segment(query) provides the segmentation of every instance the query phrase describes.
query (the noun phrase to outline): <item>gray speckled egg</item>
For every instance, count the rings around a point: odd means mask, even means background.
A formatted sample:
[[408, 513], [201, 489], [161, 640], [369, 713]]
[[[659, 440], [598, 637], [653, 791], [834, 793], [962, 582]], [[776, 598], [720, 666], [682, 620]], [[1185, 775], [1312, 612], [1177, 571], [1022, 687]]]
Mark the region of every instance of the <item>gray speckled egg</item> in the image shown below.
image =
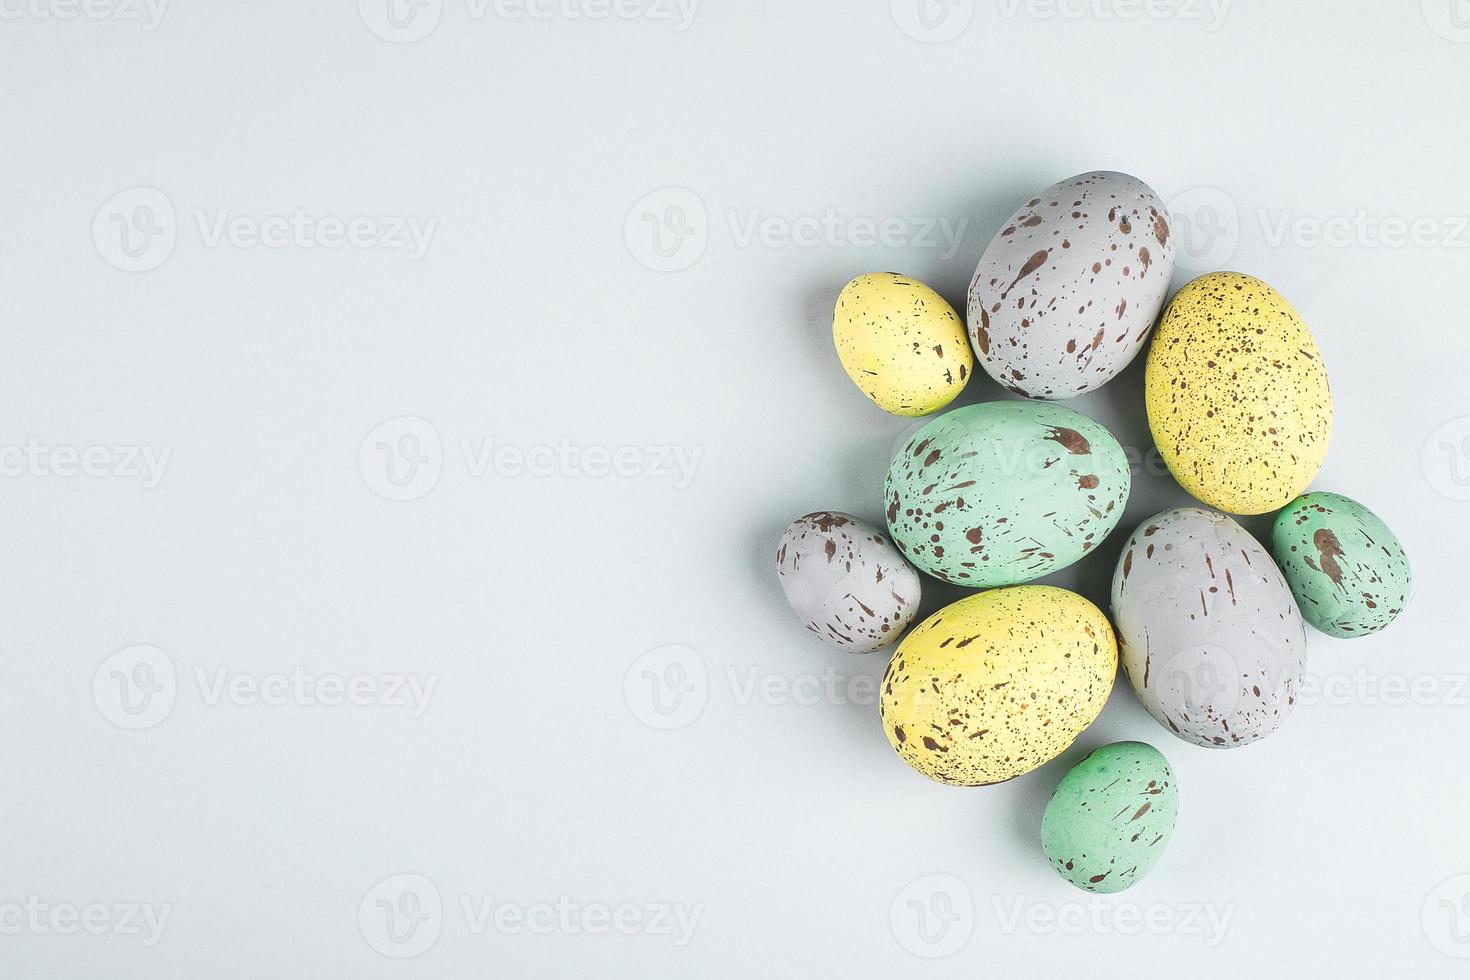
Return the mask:
[[789, 604], [810, 630], [829, 644], [851, 653], [870, 653], [896, 641], [918, 612], [922, 593], [919, 575], [876, 527], [846, 513], [817, 512], [795, 520], [783, 533], [776, 558], [778, 577]]
[[1068, 399], [1103, 385], [1127, 367], [1142, 348], [1164, 304], [1175, 267], [1175, 246], [1167, 209], [1156, 193], [1139, 179], [1117, 172], [1093, 172], [1069, 178], [1041, 191], [1010, 219], [984, 252], [972, 280], [968, 301], [968, 330], [979, 361], [992, 378], [1014, 392], [1034, 398]]
[[1075, 563], [1110, 533], [1121, 517], [1131, 488], [1129, 460], [1115, 438], [1100, 423], [1060, 405], [1022, 401], [1004, 401], [968, 406], [941, 415], [918, 431], [893, 458], [885, 483], [886, 519], [895, 543], [920, 569], [954, 584], [979, 588], [1023, 584]]
[[1124, 668], [1137, 695], [1152, 715], [1181, 739], [1204, 747], [1231, 748], [1250, 744], [1274, 732], [1290, 712], [1303, 679], [1306, 646], [1304, 625], [1294, 599], [1273, 559], [1244, 528], [1223, 514], [1196, 508], [1182, 508], [1155, 515], [1134, 532], [1125, 545], [1112, 585], [1112, 606]]

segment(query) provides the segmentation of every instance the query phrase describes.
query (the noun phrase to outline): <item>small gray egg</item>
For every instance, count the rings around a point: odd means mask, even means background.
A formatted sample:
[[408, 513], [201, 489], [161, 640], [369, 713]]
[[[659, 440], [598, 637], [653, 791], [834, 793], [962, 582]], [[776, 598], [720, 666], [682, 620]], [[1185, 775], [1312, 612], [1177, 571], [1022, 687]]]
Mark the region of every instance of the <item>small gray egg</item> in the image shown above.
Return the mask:
[[777, 574], [789, 604], [810, 630], [832, 646], [851, 653], [870, 653], [895, 642], [920, 610], [921, 578], [882, 532], [872, 525], [845, 513], [817, 512], [795, 520], [783, 533], [776, 558]]
[[1137, 695], [1153, 717], [1184, 741], [1210, 748], [1232, 748], [1250, 744], [1274, 732], [1290, 713], [1303, 680], [1306, 646], [1304, 625], [1292, 593], [1272, 558], [1242, 526], [1222, 514], [1197, 508], [1183, 508], [1159, 513], [1142, 524], [1127, 541], [1113, 579], [1111, 599], [1123, 666]]
[[975, 272], [968, 296], [968, 329], [977, 358], [990, 376], [1013, 392], [1033, 398], [1069, 399], [1105, 384], [1129, 365], [1143, 346], [1162, 309], [1175, 267], [1175, 245], [1168, 211], [1156, 192], [1137, 178], [1116, 172], [1092, 172], [1068, 178], [1038, 193], [1010, 219], [986, 249]]

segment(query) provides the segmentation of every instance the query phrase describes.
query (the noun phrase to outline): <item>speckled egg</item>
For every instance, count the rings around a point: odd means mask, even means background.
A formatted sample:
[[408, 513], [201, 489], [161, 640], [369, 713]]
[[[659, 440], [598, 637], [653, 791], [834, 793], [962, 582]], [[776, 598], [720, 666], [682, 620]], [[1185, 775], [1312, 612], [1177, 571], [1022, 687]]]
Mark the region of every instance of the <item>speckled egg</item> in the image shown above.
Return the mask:
[[1325, 368], [1310, 333], [1296, 311], [1271, 286], [1249, 276], [1230, 272], [1205, 275], [1186, 285], [1172, 301], [1156, 333], [1147, 362], [1145, 391], [1150, 428], [1164, 461], [1182, 487], [1204, 503], [1229, 513], [1255, 515], [1283, 507], [1309, 486], [1325, 459], [1332, 428], [1332, 402]]
[[1341, 639], [1365, 636], [1385, 629], [1403, 610], [1413, 589], [1410, 563], [1396, 536], [1376, 514], [1352, 499], [1333, 493], [1313, 492], [1296, 499], [1277, 516], [1272, 535], [1272, 553], [1296, 599], [1304, 619], [1322, 632]]
[[1041, 829], [1042, 850], [1051, 864], [1064, 878], [1085, 891], [1110, 894], [1124, 891], [1146, 876], [1162, 856], [1173, 832], [1178, 812], [1178, 787], [1165, 756], [1152, 746], [1138, 742], [1118, 742], [1094, 751], [1065, 774], [1045, 809]]
[[877, 528], [855, 517], [843, 513], [819, 512], [795, 520], [783, 533], [776, 556], [777, 573], [786, 598], [807, 629], [834, 647], [850, 653], [869, 653], [895, 642], [920, 610], [921, 578]]
[[887, 738], [905, 762], [922, 774], [945, 784], [972, 786], [1001, 782], [1031, 771], [1063, 752], [1096, 718], [1107, 699], [1116, 675], [1116, 643], [1104, 613], [1079, 595], [1054, 587], [1022, 586], [979, 593], [943, 609], [914, 629], [894, 653], [880, 691], [880, 710]]
[[931, 421], [910, 438], [891, 463], [885, 483], [886, 518], [896, 545], [922, 570], [951, 583], [979, 588], [1025, 583], [1072, 564], [1103, 540], [1121, 518], [1131, 485], [1129, 461], [1115, 438], [1100, 423], [1063, 407], [1041, 402], [1005, 401], [962, 407]]
[[844, 370], [861, 391], [880, 408], [896, 415], [913, 417], [931, 414], [952, 402], [965, 387], [974, 365], [963, 323], [952, 307], [935, 291], [916, 280], [893, 273], [863, 275], [851, 281], [839, 296], [833, 318], [833, 338]]
[[968, 298], [968, 325], [972, 345], [985, 372], [1011, 391], [1034, 398], [1067, 399], [1104, 385], [1130, 364], [1142, 348], [1167, 296], [1175, 263], [1175, 246], [1167, 209], [1156, 193], [1137, 178], [1116, 172], [1093, 172], [1069, 178], [1042, 191], [1016, 212], [986, 249], [975, 272]]
[[1203, 747], [1232, 748], [1250, 744], [1274, 732], [1290, 713], [1303, 680], [1306, 645], [1304, 626], [1292, 594], [1272, 558], [1241, 525], [1220, 513], [1195, 508], [1182, 508], [1158, 514], [1143, 523], [1126, 542], [1112, 583], [1112, 606], [1124, 668], [1137, 695], [1152, 715], [1181, 739]]

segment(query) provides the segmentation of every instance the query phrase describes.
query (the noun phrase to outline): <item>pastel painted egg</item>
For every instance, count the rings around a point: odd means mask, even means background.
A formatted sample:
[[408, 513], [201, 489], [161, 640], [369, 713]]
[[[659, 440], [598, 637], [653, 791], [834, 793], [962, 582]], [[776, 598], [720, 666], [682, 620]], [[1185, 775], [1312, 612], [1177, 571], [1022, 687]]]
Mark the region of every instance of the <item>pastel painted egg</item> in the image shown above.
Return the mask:
[[1279, 514], [1272, 532], [1272, 553], [1297, 601], [1304, 619], [1325, 634], [1341, 638], [1361, 637], [1384, 630], [1403, 610], [1412, 591], [1412, 572], [1408, 558], [1394, 533], [1378, 516], [1358, 502], [1337, 494], [1316, 491], [1298, 498]]
[[1165, 302], [1175, 266], [1175, 244], [1166, 207], [1151, 187], [1129, 174], [1094, 172], [1072, 177], [1046, 188], [1015, 213], [985, 250], [972, 280], [968, 300], [968, 328], [979, 362], [992, 378], [1015, 393], [1042, 399], [1068, 399], [1102, 386], [1128, 366], [1140, 352]]
[[1041, 829], [1042, 850], [1055, 870], [1074, 885], [1088, 892], [1112, 894], [1128, 889], [1149, 873], [1164, 853], [1174, 829], [1178, 812], [1178, 789], [1173, 772], [1164, 756], [1155, 747], [1139, 742], [1119, 742], [1099, 748], [1073, 767], [1063, 778], [1045, 809]]
[[863, 275], [851, 281], [839, 296], [833, 318], [833, 336], [840, 360], [851, 381], [875, 404], [892, 414], [912, 417], [930, 414], [951, 403], [965, 387], [974, 365], [963, 322], [948, 302], [922, 282], [893, 273]]
[[1126, 542], [1112, 582], [1112, 606], [1124, 669], [1139, 699], [1156, 719], [1181, 739], [1203, 747], [1232, 748], [1250, 744], [1274, 732], [1290, 713], [1303, 680], [1306, 645], [1304, 625], [1291, 592], [1272, 558], [1241, 525], [1222, 514], [1195, 508], [1182, 508], [1158, 514], [1143, 523]]
[[918, 613], [921, 596], [920, 576], [876, 527], [850, 515], [820, 511], [795, 520], [783, 533], [776, 557], [777, 574], [786, 598], [807, 629], [832, 646], [850, 653], [869, 653], [895, 642]]
[[1041, 402], [1005, 401], [962, 407], [931, 421], [910, 438], [893, 459], [885, 483], [886, 518], [895, 543], [918, 568], [950, 583], [980, 588], [1026, 583], [1072, 564], [1102, 541], [1120, 520], [1132, 484], [1129, 462], [1118, 442], [1100, 423], [1062, 406]]
[[1185, 490], [1206, 504], [1229, 513], [1255, 515], [1281, 508], [1305, 490], [1323, 464], [1332, 430], [1332, 403], [1326, 371], [1310, 333], [1291, 304], [1267, 284], [1243, 274], [1224, 272], [1196, 278], [1176, 295], [1158, 328], [1146, 363], [1146, 405], [1152, 434], [1168, 469]]
[[1099, 609], [1079, 595], [1054, 587], [1024, 586], [981, 592], [943, 609], [914, 629], [894, 653], [880, 691], [880, 712], [889, 741], [906, 763], [923, 775], [942, 783], [972, 786], [997, 783], [1025, 774], [1060, 754], [1098, 717], [1116, 677], [1116, 646], [1111, 625]]

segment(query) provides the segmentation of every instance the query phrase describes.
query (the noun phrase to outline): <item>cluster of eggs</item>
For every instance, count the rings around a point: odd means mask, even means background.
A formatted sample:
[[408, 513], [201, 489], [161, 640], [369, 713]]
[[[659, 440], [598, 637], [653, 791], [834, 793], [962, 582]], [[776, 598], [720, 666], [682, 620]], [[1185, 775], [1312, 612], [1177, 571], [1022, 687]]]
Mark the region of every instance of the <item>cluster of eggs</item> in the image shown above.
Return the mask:
[[[1142, 704], [1164, 728], [1186, 742], [1209, 748], [1241, 747], [1272, 734], [1289, 715], [1304, 676], [1307, 623], [1334, 637], [1360, 637], [1382, 630], [1401, 612], [1412, 587], [1409, 564], [1395, 535], [1367, 507], [1335, 493], [1305, 492], [1324, 461], [1331, 432], [1332, 404], [1325, 368], [1304, 322], [1282, 296], [1261, 280], [1229, 271], [1197, 277], [1166, 302], [1175, 264], [1171, 217], [1155, 191], [1126, 174], [1094, 171], [1049, 186], [1014, 214], [984, 252], [969, 290], [967, 324], [932, 288], [899, 274], [869, 274], [849, 282], [836, 303], [832, 335], [846, 374], [879, 409], [909, 418], [937, 413], [957, 398], [978, 365], [1002, 386], [1025, 399], [969, 405], [933, 418], [897, 450], [883, 486], [887, 532], [847, 513], [814, 512], [791, 523], [778, 546], [777, 572], [787, 599], [809, 630], [838, 649], [863, 654], [889, 647], [919, 613], [923, 574], [979, 592], [931, 615], [902, 638], [880, 687], [880, 714], [889, 742], [908, 766], [941, 783], [978, 787], [1020, 777], [1062, 754], [1099, 715], [1113, 687], [1119, 661]], [[1095, 751], [1066, 774], [1044, 811], [1041, 848], [1059, 874], [1089, 892], [1116, 892], [1137, 882], [1159, 860], [1178, 811], [1178, 786], [1166, 758], [1151, 745], [1123, 741]], [[1132, 489], [1129, 461], [1116, 438], [1100, 423], [1054, 402], [1090, 392], [1118, 375], [1147, 346], [1145, 397], [1150, 430], [1171, 475], [1206, 508], [1179, 508], [1150, 517], [1128, 537], [1112, 580], [1110, 618], [1080, 594], [1031, 582], [1081, 560], [1115, 529]], [[1269, 552], [1228, 514], [1259, 515], [1278, 510]]]

